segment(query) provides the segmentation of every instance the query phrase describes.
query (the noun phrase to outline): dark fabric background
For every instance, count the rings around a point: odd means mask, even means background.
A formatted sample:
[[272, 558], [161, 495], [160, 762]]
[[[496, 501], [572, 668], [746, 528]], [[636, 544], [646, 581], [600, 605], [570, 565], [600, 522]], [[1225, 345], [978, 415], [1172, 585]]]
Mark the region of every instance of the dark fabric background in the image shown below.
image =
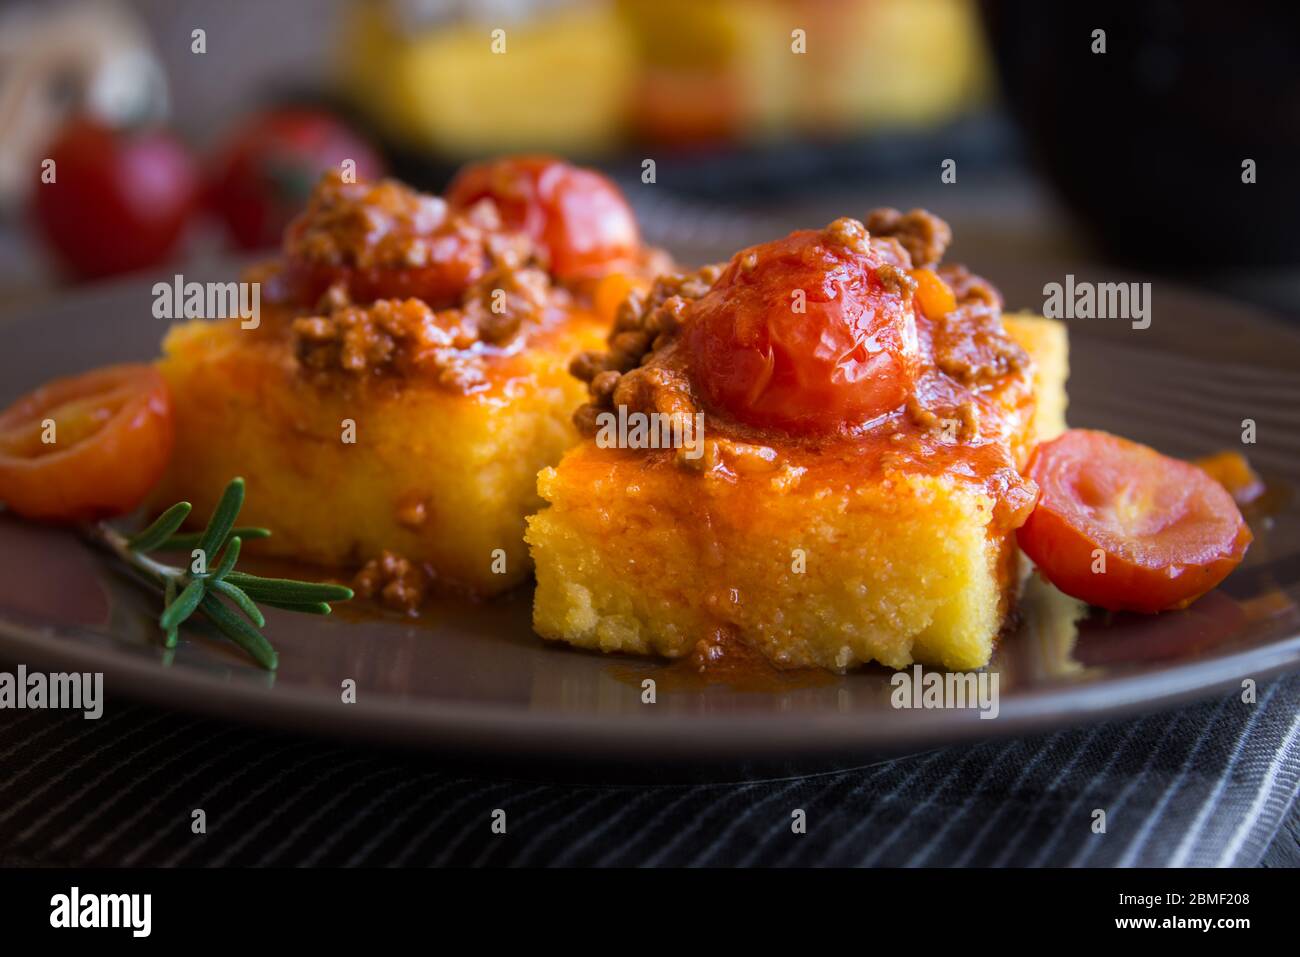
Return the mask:
[[[575, 784], [460, 771], [434, 758], [323, 742], [111, 701], [98, 722], [67, 712], [0, 712], [0, 861], [12, 865], [978, 865], [1295, 865], [1300, 859], [1293, 804], [1300, 778], [1300, 674], [1261, 685], [1255, 706], [1231, 694], [1179, 710], [1035, 737], [929, 751], [839, 772], [792, 778], [703, 785]], [[207, 834], [193, 835], [189, 824], [195, 807], [207, 812]], [[1092, 813], [1099, 807], [1107, 814], [1106, 834], [1092, 833]], [[507, 834], [492, 834], [491, 814], [505, 809]], [[806, 812], [807, 834], [791, 833], [794, 809]]]

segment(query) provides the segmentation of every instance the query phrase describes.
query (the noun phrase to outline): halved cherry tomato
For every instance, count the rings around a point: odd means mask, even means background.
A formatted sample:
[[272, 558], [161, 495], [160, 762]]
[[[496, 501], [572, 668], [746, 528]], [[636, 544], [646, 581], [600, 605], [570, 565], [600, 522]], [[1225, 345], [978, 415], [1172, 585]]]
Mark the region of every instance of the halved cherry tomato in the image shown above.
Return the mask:
[[445, 194], [452, 208], [464, 210], [485, 197], [494, 200], [506, 228], [525, 232], [548, 250], [552, 274], [564, 280], [586, 279], [631, 263], [640, 249], [640, 236], [634, 215], [620, 191], [606, 177], [590, 169], [575, 167], [551, 156], [517, 156], [471, 165], [460, 170]]
[[1041, 488], [1039, 503], [1017, 535], [1020, 545], [1052, 583], [1068, 594], [1107, 609], [1152, 612], [1184, 607], [1219, 584], [1241, 562], [1252, 536], [1230, 494], [1199, 467], [1164, 456], [1143, 445], [1099, 431], [1071, 430], [1034, 451], [1027, 473]]
[[917, 347], [914, 310], [895, 286], [886, 286], [877, 270], [884, 262], [873, 248], [858, 251], [830, 239], [826, 232], [807, 230], [738, 252], [710, 291], [692, 305], [684, 342], [693, 379], [707, 403], [751, 425], [823, 434], [860, 424], [899, 407], [911, 391], [916, 371]]
[[170, 394], [162, 377], [152, 365], [119, 365], [52, 381], [23, 397], [0, 414], [0, 501], [25, 518], [57, 522], [83, 521], [127, 513], [137, 507], [160, 478], [170, 458], [174, 435]]

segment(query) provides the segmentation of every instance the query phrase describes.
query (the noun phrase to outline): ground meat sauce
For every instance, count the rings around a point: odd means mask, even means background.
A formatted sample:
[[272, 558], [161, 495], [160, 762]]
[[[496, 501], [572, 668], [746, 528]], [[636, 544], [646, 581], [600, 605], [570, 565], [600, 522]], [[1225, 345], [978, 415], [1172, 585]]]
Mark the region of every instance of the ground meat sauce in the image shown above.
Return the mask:
[[334, 289], [332, 307], [327, 314], [296, 318], [292, 325], [296, 353], [301, 364], [323, 383], [331, 372], [341, 371], [355, 376], [382, 375], [424, 379], [456, 392], [469, 393], [485, 382], [484, 361], [492, 351], [508, 347], [528, 326], [539, 327], [546, 319], [548, 310], [569, 305], [569, 293], [552, 287], [548, 274], [529, 264], [522, 255], [498, 258], [494, 267], [464, 292], [460, 306], [435, 311], [420, 299], [381, 300], [365, 305], [347, 305], [346, 295]]
[[1027, 365], [1028, 358], [1018, 344], [1006, 336], [1001, 323], [1002, 295], [986, 280], [969, 272], [963, 265], [951, 265], [940, 268], [938, 274], [952, 290], [957, 302], [957, 309], [933, 320], [934, 363], [946, 374], [966, 384], [990, 383]]
[[[690, 462], [681, 455], [647, 450], [647, 467], [695, 468], [730, 481], [747, 472], [772, 472], [774, 481], [797, 481], [804, 465], [844, 462], [846, 482], [861, 476], [868, 461], [882, 470], [939, 471], [965, 476], [984, 487], [997, 504], [996, 524], [1017, 528], [1033, 505], [1037, 490], [1018, 473], [1023, 450], [1010, 448], [1033, 403], [1030, 358], [1002, 329], [1000, 294], [986, 281], [955, 265], [937, 269], [954, 294], [956, 309], [934, 318], [917, 309], [918, 373], [913, 392], [898, 410], [841, 436], [806, 436], [744, 425], [719, 412], [703, 409], [679, 346], [679, 331], [690, 322], [692, 301], [702, 298], [723, 271], [714, 265], [695, 273], [663, 277], [646, 296], [630, 295], [620, 310], [607, 353], [584, 353], [573, 360], [571, 373], [588, 383], [590, 401], [575, 412], [575, 425], [588, 436], [597, 432], [597, 416], [625, 405], [629, 412], [706, 413], [705, 456]], [[916, 288], [912, 269], [937, 267], [952, 235], [946, 222], [920, 209], [905, 214], [888, 209], [871, 212], [865, 223], [845, 217], [826, 227], [824, 241], [856, 248], [869, 246], [885, 264], [876, 268], [879, 279], [910, 303]]]
[[341, 286], [353, 301], [362, 302], [382, 298], [419, 297], [435, 307], [455, 304], [465, 287], [479, 278], [490, 267], [491, 251], [487, 248], [490, 237], [500, 234], [500, 220], [490, 201], [452, 214], [442, 198], [424, 194], [389, 179], [376, 183], [348, 183], [336, 172], [325, 176], [316, 188], [306, 209], [286, 230], [282, 281], [278, 284], [289, 301], [308, 308], [333, 286]]
[[[331, 280], [302, 308], [312, 312], [290, 320], [293, 349], [305, 374], [325, 386], [341, 373], [354, 381], [376, 376], [394, 380], [416, 378], [464, 395], [486, 387], [486, 358], [521, 346], [528, 332], [560, 317], [573, 302], [569, 291], [551, 281], [541, 249], [524, 234], [503, 231], [491, 200], [481, 201], [462, 214], [449, 216], [445, 202], [390, 181], [372, 185], [343, 183], [335, 174], [321, 182], [307, 210], [286, 235], [284, 271], [274, 288], [297, 298], [309, 287], [292, 279], [306, 264], [325, 270], [312, 275]], [[427, 295], [372, 298], [358, 294], [358, 275], [370, 276], [361, 285], [375, 285], [374, 276], [424, 276], [412, 286], [442, 289], [435, 299]], [[461, 252], [448, 254], [449, 241]]]
[[595, 434], [597, 415], [623, 404], [631, 410], [669, 412], [695, 412], [696, 407], [685, 372], [662, 361], [651, 367], [646, 364], [673, 345], [689, 303], [705, 295], [721, 273], [722, 266], [712, 264], [692, 273], [663, 275], [656, 280], [646, 296], [634, 290], [618, 309], [607, 352], [582, 352], [571, 362], [570, 373], [588, 383], [591, 401], [575, 411], [575, 423], [584, 434]]
[[376, 601], [387, 607], [409, 614], [415, 614], [423, 602], [432, 577], [426, 570], [394, 551], [384, 550], [378, 557], [370, 560], [355, 575], [352, 584], [355, 591], [361, 598]]
[[328, 174], [315, 189], [304, 213], [296, 219], [285, 236], [284, 250], [287, 258], [337, 266], [396, 268], [427, 266], [439, 257], [439, 245], [459, 232], [468, 237], [473, 234], [468, 221], [450, 222], [446, 202], [439, 197], [421, 193], [391, 179], [373, 183], [346, 183], [338, 172]]
[[865, 227], [873, 239], [894, 238], [907, 251], [911, 268], [929, 268], [940, 262], [952, 238], [951, 229], [945, 221], [924, 210], [914, 209], [905, 214], [895, 209], [886, 207], [873, 210], [867, 216]]
[[393, 374], [403, 378], [421, 377], [458, 392], [471, 391], [484, 380], [479, 364], [467, 350], [476, 340], [475, 332], [462, 321], [464, 315], [455, 309], [436, 314], [420, 299], [384, 300], [365, 306], [346, 306], [335, 309], [329, 315], [295, 318], [292, 328], [300, 364], [319, 384], [326, 385], [338, 371], [357, 376]]

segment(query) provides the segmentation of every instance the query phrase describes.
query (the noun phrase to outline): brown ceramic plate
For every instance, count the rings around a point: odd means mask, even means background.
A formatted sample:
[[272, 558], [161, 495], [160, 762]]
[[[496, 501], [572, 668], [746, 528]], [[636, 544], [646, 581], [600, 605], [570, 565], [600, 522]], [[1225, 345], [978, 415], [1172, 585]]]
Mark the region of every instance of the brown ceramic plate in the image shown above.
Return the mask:
[[[869, 670], [847, 676], [796, 677], [761, 688], [697, 685], [653, 662], [600, 656], [545, 644], [529, 630], [529, 590], [487, 604], [440, 604], [420, 623], [339, 615], [329, 620], [268, 611], [267, 633], [281, 653], [281, 668], [272, 677], [216, 639], [190, 633], [171, 654], [159, 646], [153, 597], [70, 534], [0, 515], [0, 657], [10, 666], [104, 672], [107, 692], [262, 723], [475, 754], [632, 760], [843, 758], [999, 733], [1019, 733], [1164, 707], [1300, 665], [1300, 508], [1289, 491], [1300, 479], [1300, 337], [1245, 308], [1157, 285], [1152, 328], [1138, 331], [1111, 319], [1072, 324], [1071, 423], [1115, 431], [1187, 458], [1241, 445], [1241, 420], [1256, 420], [1258, 443], [1243, 450], [1271, 484], [1267, 508], [1251, 517], [1256, 539], [1244, 565], [1218, 590], [1183, 612], [1147, 617], [1090, 612], [1031, 579], [1018, 628], [1003, 638], [991, 668], [1000, 675], [1000, 715], [984, 721], [974, 711], [893, 709], [888, 671]], [[109, 286], [0, 322], [0, 404], [53, 376], [154, 355], [163, 327], [152, 317], [148, 282]], [[1042, 284], [1067, 270], [986, 269], [1001, 280], [1010, 302], [1040, 303]], [[660, 676], [657, 704], [642, 704], [640, 680]], [[357, 703], [340, 702], [341, 681], [357, 681]]]

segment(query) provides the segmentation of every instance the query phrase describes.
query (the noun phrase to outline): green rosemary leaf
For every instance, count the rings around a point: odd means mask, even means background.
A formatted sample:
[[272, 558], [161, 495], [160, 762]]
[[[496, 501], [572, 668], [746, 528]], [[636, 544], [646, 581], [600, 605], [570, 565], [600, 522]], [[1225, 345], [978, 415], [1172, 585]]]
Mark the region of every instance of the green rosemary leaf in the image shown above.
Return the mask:
[[[177, 595], [177, 578], [168, 575], [164, 590], [164, 611], [172, 605]], [[178, 640], [178, 628], [174, 626], [164, 630], [164, 648], [174, 648]]]
[[[330, 602], [352, 599], [353, 590], [342, 585], [260, 577], [235, 570], [243, 541], [270, 536], [269, 529], [234, 524], [243, 503], [245, 490], [243, 478], [235, 478], [227, 485], [203, 533], [181, 533], [177, 531], [192, 511], [188, 502], [174, 504], [138, 533], [128, 538], [103, 521], [86, 527], [86, 534], [164, 592], [164, 607], [159, 619], [166, 649], [176, 647], [180, 625], [200, 609], [219, 629], [263, 666], [274, 671], [279, 657], [259, 630], [266, 621], [256, 602], [262, 601], [273, 607], [309, 614], [330, 615]], [[145, 555], [146, 551], [202, 548], [207, 566], [216, 565], [210, 573], [195, 575]], [[227, 598], [246, 618], [222, 602], [218, 595]]]
[[265, 618], [251, 598], [241, 589], [221, 579], [211, 579], [209, 583], [209, 587], [231, 599], [258, 628], [265, 626]]
[[148, 552], [157, 548], [177, 531], [191, 512], [192, 507], [189, 502], [178, 502], [159, 515], [149, 526], [127, 539], [126, 546], [135, 551]]
[[190, 581], [175, 600], [166, 609], [160, 618], [160, 626], [165, 632], [175, 628], [192, 614], [204, 596], [205, 588], [203, 579], [195, 578]]
[[240, 552], [242, 540], [239, 536], [231, 536], [227, 543], [221, 561], [212, 577], [219, 582], [230, 573], [238, 559]]
[[[158, 550], [169, 551], [189, 551], [198, 546], [202, 538], [203, 532], [175, 534], [154, 548]], [[237, 535], [246, 541], [271, 537], [271, 531], [265, 528], [252, 526], [234, 526], [227, 535], [227, 544], [230, 537]]]
[[203, 613], [228, 637], [247, 652], [260, 664], [273, 672], [278, 666], [278, 655], [260, 632], [225, 606], [213, 594], [205, 594], [201, 606]]
[[210, 562], [225, 541], [233, 527], [244, 500], [244, 482], [242, 478], [236, 477], [228, 483], [196, 547], [204, 552], [205, 560]]
[[313, 603], [323, 601], [343, 601], [353, 598], [353, 590], [345, 586], [329, 583], [313, 583], [287, 579], [265, 578], [232, 570], [225, 579], [239, 586], [257, 601], [276, 601], [294, 603]]
[[332, 607], [326, 602], [291, 602], [262, 599], [262, 604], [268, 606], [301, 613], [323, 615], [332, 615]]

